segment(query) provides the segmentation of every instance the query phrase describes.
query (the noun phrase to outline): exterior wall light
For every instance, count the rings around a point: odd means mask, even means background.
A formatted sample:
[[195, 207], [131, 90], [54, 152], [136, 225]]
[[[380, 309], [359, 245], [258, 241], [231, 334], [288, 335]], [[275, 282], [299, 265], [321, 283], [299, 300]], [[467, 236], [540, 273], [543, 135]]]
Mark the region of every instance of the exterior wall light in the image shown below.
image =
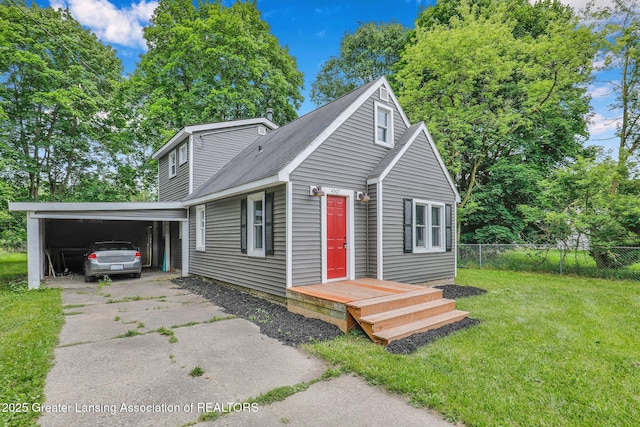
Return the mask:
[[357, 198], [360, 202], [364, 203], [368, 203], [370, 200], [370, 196], [365, 192], [358, 192], [357, 194]]
[[314, 187], [310, 187], [310, 195], [314, 196], [315, 197], [321, 197], [325, 196], [325, 193], [320, 185], [318, 185]]

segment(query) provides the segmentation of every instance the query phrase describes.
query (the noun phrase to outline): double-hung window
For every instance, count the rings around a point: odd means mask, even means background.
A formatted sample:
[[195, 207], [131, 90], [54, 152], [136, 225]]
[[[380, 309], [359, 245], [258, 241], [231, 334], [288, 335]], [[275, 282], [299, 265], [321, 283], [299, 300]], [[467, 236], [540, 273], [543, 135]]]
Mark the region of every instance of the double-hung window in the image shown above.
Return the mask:
[[169, 153], [168, 160], [168, 166], [169, 178], [175, 177], [177, 173], [176, 150], [174, 150]]
[[206, 209], [205, 205], [198, 205], [196, 208], [196, 251], [206, 251]]
[[377, 102], [375, 104], [375, 143], [381, 145], [391, 148], [394, 144], [393, 137], [393, 110]]
[[[413, 216], [413, 220], [410, 224], [410, 231], [413, 236], [412, 249], [410, 252], [432, 252], [445, 251], [445, 227], [443, 227], [445, 220], [444, 216], [445, 212], [445, 205], [441, 203], [419, 200], [407, 200], [408, 204], [404, 209], [411, 209], [411, 213], [409, 216], [405, 211], [405, 218]], [[408, 249], [405, 245], [405, 251]]]
[[252, 194], [247, 197], [248, 206], [247, 213], [248, 223], [247, 230], [248, 234], [247, 238], [248, 244], [248, 255], [250, 256], [265, 257], [265, 212], [264, 208], [265, 202], [264, 197], [264, 193], [260, 193]]

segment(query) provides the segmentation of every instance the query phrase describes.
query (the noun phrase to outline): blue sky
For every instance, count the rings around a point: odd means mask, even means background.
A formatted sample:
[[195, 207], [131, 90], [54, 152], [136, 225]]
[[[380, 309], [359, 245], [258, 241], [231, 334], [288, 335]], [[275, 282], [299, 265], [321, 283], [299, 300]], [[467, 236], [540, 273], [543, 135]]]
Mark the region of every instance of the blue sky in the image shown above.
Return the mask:
[[[433, 4], [436, 0], [348, 0], [344, 1], [326, 0], [258, 0], [257, 4], [262, 14], [262, 18], [270, 24], [273, 33], [283, 45], [288, 45], [291, 54], [297, 59], [298, 67], [305, 74], [304, 102], [298, 113], [302, 115], [316, 108], [307, 95], [312, 83], [324, 60], [339, 53], [339, 43], [344, 34], [355, 30], [361, 22], [398, 22], [407, 27], [411, 27], [420, 10]], [[139, 55], [146, 49], [141, 29], [146, 25], [157, 4], [156, 0], [35, 0], [42, 6], [69, 8], [75, 19], [95, 33], [105, 43], [112, 45], [117, 51], [127, 72], [133, 72]], [[618, 112], [607, 110], [612, 99], [608, 81], [612, 78], [602, 75], [589, 87], [594, 113], [590, 128], [591, 138], [588, 145], [600, 145], [612, 150], [617, 143], [613, 137]], [[560, 0], [578, 10], [586, 4], [587, 0]], [[234, 0], [224, 0], [223, 4], [230, 4]], [[609, 0], [596, 0], [602, 5]]]

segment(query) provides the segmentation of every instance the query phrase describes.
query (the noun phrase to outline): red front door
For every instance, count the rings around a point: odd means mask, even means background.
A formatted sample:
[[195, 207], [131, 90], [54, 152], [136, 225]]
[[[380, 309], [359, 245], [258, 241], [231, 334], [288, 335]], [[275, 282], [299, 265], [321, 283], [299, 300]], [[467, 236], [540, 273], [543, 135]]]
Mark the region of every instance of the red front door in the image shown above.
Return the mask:
[[347, 245], [346, 202], [347, 198], [336, 196], [327, 196], [327, 279], [346, 278], [347, 274], [346, 266], [347, 264]]

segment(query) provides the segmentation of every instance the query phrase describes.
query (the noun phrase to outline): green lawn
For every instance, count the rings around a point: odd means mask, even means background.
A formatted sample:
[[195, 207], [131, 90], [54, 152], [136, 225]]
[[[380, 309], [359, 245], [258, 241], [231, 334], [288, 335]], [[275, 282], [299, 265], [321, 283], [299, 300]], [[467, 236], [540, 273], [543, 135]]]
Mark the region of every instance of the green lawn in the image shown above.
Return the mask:
[[18, 412], [9, 406], [0, 408], [0, 425], [35, 425], [38, 414], [31, 411], [31, 404], [44, 401], [43, 391], [45, 379], [51, 365], [53, 353], [63, 321], [61, 294], [59, 289], [47, 289], [26, 291], [26, 254], [9, 254], [0, 252], [0, 404], [26, 404], [27, 412]]
[[382, 347], [372, 344], [366, 337], [350, 334], [333, 341], [311, 345], [307, 348], [347, 371], [358, 373], [371, 383], [381, 385], [390, 391], [407, 395], [414, 405], [433, 408], [452, 420], [459, 420], [470, 426], [500, 425], [603, 426], [640, 426], [640, 282], [620, 281], [505, 271], [460, 269], [457, 284], [480, 287], [488, 290], [489, 294], [458, 300], [458, 307], [471, 312], [471, 317], [483, 320], [480, 325], [454, 334], [422, 348], [410, 356], [391, 355]]

